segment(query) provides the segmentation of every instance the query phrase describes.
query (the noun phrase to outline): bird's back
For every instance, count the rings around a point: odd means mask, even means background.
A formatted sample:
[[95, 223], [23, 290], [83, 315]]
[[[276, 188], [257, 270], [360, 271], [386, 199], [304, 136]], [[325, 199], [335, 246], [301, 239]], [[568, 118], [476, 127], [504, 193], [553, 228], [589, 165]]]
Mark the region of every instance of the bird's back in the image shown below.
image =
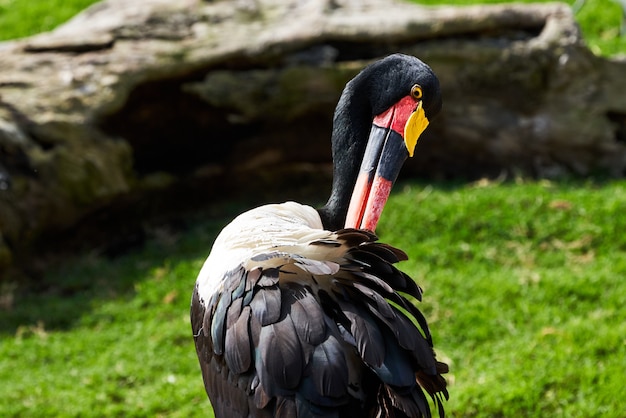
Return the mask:
[[340, 416], [430, 416], [430, 409], [424, 391], [430, 395], [442, 414], [441, 397], [447, 397], [446, 384], [442, 375], [448, 368], [435, 359], [431, 338], [425, 319], [404, 294], [421, 300], [421, 289], [393, 264], [407, 257], [402, 251], [376, 241], [375, 235], [365, 231], [350, 229], [334, 232], [324, 231], [314, 208], [293, 203], [258, 208], [239, 217], [222, 232], [199, 276], [193, 296], [191, 317], [193, 331], [205, 385], [217, 417], [287, 416], [291, 417]]

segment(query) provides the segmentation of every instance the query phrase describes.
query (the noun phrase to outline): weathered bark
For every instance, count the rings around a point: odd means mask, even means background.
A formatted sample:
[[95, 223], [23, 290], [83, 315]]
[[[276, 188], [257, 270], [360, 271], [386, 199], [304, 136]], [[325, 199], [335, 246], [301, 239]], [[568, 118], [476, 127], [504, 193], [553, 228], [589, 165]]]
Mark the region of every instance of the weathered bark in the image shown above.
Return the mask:
[[332, 110], [345, 82], [369, 62], [394, 51], [414, 54], [430, 64], [441, 79], [444, 92], [444, 112], [433, 124], [404, 173], [426, 176], [480, 176], [515, 171], [541, 176], [602, 172], [621, 177], [626, 171], [626, 62], [595, 57], [585, 46], [568, 7], [561, 4], [429, 8], [386, 0], [228, 1], [109, 0], [95, 5], [55, 31], [27, 39], [0, 44], [0, 272], [10, 265], [37, 267], [30, 255], [34, 249], [58, 248], [71, 242], [91, 241], [98, 234], [120, 236], [120, 229], [140, 230], [142, 220], [203, 205], [220, 196], [233, 196], [232, 189], [253, 192], [266, 188], [274, 199], [296, 179], [314, 190], [328, 190], [330, 151], [329, 141]]

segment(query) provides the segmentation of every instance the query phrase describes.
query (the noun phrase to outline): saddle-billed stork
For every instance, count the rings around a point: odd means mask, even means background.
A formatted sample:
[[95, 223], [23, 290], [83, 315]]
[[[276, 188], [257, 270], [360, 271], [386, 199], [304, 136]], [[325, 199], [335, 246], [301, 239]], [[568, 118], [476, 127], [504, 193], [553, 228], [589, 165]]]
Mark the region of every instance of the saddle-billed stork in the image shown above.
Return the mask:
[[421, 300], [423, 290], [393, 264], [407, 258], [404, 252], [378, 241], [373, 232], [392, 186], [405, 159], [412, 154], [417, 141], [431, 119], [439, 112], [442, 103], [438, 79], [427, 65], [415, 57], [395, 54], [369, 65], [346, 85], [335, 111], [332, 138], [334, 173], [331, 195], [326, 205], [319, 209], [292, 202], [264, 205], [241, 214], [220, 232], [197, 278], [191, 306], [191, 323], [205, 387], [217, 417], [430, 417], [430, 406], [424, 392], [432, 397], [435, 408], [443, 415], [442, 397], [448, 398], [444, 374], [448, 366], [436, 360], [426, 319], [406, 296]]

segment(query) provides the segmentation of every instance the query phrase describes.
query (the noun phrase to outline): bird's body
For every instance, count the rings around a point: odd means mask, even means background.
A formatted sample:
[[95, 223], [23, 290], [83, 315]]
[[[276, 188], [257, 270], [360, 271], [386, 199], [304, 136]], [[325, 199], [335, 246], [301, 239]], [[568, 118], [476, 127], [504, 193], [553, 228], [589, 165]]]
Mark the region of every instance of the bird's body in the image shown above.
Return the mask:
[[[369, 153], [365, 148], [366, 138], [354, 139], [355, 131], [364, 131], [362, 118], [349, 103], [353, 96], [342, 98], [336, 114], [333, 141], [335, 180], [330, 202], [320, 210], [293, 202], [267, 205], [242, 213], [221, 231], [198, 277], [192, 299], [191, 322], [205, 385], [217, 417], [354, 417], [409, 417], [430, 416], [430, 409], [423, 390], [431, 396], [442, 414], [441, 397], [447, 397], [445, 381], [441, 375], [448, 368], [434, 358], [431, 336], [424, 317], [406, 297], [421, 299], [421, 289], [393, 264], [407, 257], [402, 251], [378, 242], [373, 232], [380, 210], [370, 214], [370, 205], [350, 203], [350, 195], [340, 191], [355, 185]], [[394, 134], [388, 126], [372, 128], [369, 143], [381, 132], [386, 144]], [[392, 65], [415, 65], [416, 59], [396, 55]], [[353, 127], [343, 126], [341, 110], [351, 111]], [[371, 194], [376, 186], [355, 187], [354, 195]], [[422, 92], [422, 86], [409, 113], [420, 112]], [[357, 161], [337, 154], [351, 147]], [[367, 123], [382, 112], [368, 108]], [[408, 112], [400, 124], [407, 125]], [[395, 97], [384, 110], [398, 101]]]

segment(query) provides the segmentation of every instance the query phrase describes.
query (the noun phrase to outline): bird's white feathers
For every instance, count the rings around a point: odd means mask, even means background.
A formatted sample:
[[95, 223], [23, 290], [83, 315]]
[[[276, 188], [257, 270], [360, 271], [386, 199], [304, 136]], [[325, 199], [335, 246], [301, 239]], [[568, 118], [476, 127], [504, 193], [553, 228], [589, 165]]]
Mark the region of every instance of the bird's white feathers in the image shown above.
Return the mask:
[[216, 239], [212, 249], [197, 278], [198, 292], [205, 305], [216, 291], [220, 291], [220, 285], [226, 273], [241, 265], [250, 270], [259, 264], [259, 260], [252, 260], [257, 254], [274, 254], [274, 259], [266, 257], [263, 261], [263, 267], [273, 267], [285, 264], [285, 258], [296, 254], [301, 258], [289, 260], [295, 265], [313, 274], [334, 274], [339, 266], [329, 261], [341, 254], [340, 250], [332, 246], [309, 245], [313, 242], [333, 239], [334, 233], [324, 230], [319, 215], [314, 208], [294, 202], [286, 202], [281, 204], [268, 204], [242, 213], [223, 229]]

